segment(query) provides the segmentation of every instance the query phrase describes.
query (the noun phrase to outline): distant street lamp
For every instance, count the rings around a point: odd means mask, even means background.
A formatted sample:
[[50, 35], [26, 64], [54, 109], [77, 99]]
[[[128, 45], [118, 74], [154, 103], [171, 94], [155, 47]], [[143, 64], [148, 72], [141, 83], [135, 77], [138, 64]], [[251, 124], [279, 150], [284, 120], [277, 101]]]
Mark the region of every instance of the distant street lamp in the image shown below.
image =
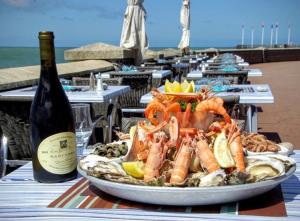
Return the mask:
[[251, 46], [253, 49], [254, 43], [254, 26], [252, 26], [251, 31]]
[[241, 44], [243, 49], [244, 43], [244, 23], [242, 26], [242, 43]]
[[291, 29], [291, 25], [289, 23], [288, 28], [288, 45], [290, 45]]
[[261, 46], [263, 46], [264, 42], [264, 24], [263, 22], [261, 26], [262, 28], [261, 41]]
[[270, 47], [274, 46], [273, 45], [273, 24], [271, 25], [271, 29], [270, 42]]
[[278, 43], [278, 32], [279, 26], [278, 21], [275, 26], [275, 45], [279, 44]]

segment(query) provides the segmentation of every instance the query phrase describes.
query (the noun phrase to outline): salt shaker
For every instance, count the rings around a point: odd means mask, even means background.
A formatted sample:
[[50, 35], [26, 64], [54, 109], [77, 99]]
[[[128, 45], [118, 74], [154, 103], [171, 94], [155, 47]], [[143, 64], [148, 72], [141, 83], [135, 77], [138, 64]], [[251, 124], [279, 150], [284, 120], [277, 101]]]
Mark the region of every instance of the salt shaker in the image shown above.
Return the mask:
[[204, 72], [205, 70], [205, 64], [206, 63], [202, 62], [201, 71]]
[[96, 90], [98, 91], [102, 91], [103, 89], [103, 83], [101, 73], [99, 72], [97, 76], [97, 85]]
[[89, 85], [89, 89], [90, 91], [94, 91], [96, 89], [95, 86], [95, 77], [92, 71], [90, 74]]

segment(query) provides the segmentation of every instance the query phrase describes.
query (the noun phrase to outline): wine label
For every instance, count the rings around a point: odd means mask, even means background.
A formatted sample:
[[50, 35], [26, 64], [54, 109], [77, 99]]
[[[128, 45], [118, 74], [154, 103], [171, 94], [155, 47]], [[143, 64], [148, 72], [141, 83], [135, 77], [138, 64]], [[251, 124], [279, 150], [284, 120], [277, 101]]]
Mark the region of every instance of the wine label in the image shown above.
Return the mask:
[[62, 132], [48, 137], [41, 142], [38, 148], [37, 156], [40, 163], [43, 168], [47, 171], [54, 174], [66, 174], [71, 172], [75, 169], [77, 164], [76, 147], [76, 137], [74, 133], [70, 132]]

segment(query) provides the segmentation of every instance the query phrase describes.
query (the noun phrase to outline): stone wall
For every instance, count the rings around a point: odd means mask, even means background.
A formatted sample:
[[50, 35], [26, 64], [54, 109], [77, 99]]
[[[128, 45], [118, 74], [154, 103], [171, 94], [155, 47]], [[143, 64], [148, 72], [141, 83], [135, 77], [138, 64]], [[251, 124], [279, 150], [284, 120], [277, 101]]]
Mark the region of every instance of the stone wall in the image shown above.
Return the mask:
[[232, 53], [240, 56], [246, 60], [244, 61], [246, 61], [252, 64], [259, 63], [271, 62], [288, 61], [296, 61], [300, 60], [300, 48], [276, 48], [268, 49], [262, 48], [259, 48], [255, 49], [224, 49], [218, 50], [204, 51], [210, 56], [214, 55], [217, 53], [223, 54], [224, 53]]
[[[40, 68], [39, 64], [34, 66], [30, 66], [13, 68], [0, 69], [0, 91], [18, 88], [21, 87], [31, 86], [37, 84], [40, 76]], [[102, 72], [112, 70], [114, 68], [112, 64], [106, 61], [100, 60], [86, 60], [88, 61], [73, 62], [57, 64], [57, 68], [59, 77], [70, 78], [74, 76], [82, 76], [86, 75], [88, 76], [91, 71], [96, 72]]]

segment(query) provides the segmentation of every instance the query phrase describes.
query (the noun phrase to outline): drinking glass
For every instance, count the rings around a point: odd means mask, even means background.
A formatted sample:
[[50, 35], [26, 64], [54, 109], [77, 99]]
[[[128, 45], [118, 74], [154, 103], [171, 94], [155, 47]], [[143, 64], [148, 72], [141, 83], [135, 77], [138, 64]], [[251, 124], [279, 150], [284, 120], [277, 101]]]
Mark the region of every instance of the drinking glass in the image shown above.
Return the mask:
[[72, 104], [72, 110], [75, 124], [76, 136], [77, 153], [79, 156], [83, 154], [84, 154], [85, 151], [89, 141], [89, 139], [92, 133], [93, 129], [93, 124], [91, 119], [90, 110], [90, 105], [81, 103], [79, 104]]
[[7, 151], [7, 138], [3, 135], [1, 129], [0, 131], [0, 178], [4, 176], [5, 176], [6, 172], [6, 167]]

